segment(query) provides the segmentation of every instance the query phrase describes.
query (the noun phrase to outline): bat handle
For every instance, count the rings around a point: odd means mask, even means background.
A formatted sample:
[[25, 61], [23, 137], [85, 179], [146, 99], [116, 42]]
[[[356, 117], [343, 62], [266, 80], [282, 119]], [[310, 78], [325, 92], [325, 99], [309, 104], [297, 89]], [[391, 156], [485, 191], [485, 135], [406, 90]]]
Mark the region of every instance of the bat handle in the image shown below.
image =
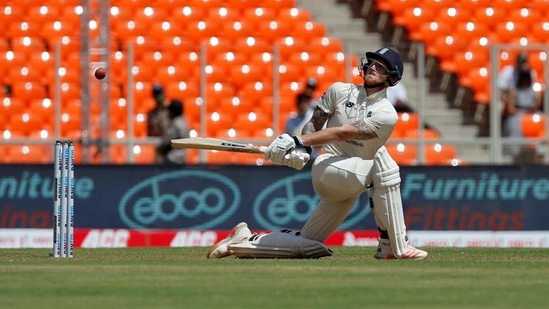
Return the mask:
[[262, 146], [258, 147], [258, 148], [261, 153], [265, 153], [268, 149], [268, 147], [266, 146]]

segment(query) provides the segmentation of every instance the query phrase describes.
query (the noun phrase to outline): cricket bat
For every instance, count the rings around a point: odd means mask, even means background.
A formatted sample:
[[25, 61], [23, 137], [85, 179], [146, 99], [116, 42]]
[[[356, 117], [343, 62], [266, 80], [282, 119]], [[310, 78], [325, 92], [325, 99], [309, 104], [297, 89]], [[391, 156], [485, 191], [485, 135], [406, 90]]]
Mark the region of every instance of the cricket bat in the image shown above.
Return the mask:
[[197, 137], [192, 138], [172, 139], [171, 142], [172, 147], [177, 148], [203, 149], [210, 150], [226, 151], [231, 152], [252, 153], [256, 153], [260, 154], [264, 153], [268, 148], [264, 146], [257, 146], [250, 144], [246, 144], [225, 140], [215, 138]]

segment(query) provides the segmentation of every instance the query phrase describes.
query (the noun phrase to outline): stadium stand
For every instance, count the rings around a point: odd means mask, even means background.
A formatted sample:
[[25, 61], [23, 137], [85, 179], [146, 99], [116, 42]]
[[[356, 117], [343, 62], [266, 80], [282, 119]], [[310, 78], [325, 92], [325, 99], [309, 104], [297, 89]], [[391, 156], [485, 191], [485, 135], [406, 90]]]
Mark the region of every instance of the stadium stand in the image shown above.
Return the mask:
[[[113, 100], [125, 96], [126, 83], [127, 42], [134, 43], [136, 56], [132, 72], [135, 84], [135, 137], [144, 137], [144, 115], [151, 105], [150, 96], [151, 83], [160, 82], [165, 85], [168, 97], [179, 97], [185, 101], [186, 116], [193, 129], [200, 131], [200, 104], [206, 104], [207, 116], [206, 131], [213, 136], [236, 136], [240, 138], [267, 138], [281, 130], [281, 121], [292, 109], [294, 97], [305, 78], [314, 76], [326, 86], [333, 81], [346, 79], [343, 55], [344, 45], [341, 39], [330, 36], [329, 29], [307, 9], [298, 7], [295, 0], [264, 0], [259, 4], [241, 0], [191, 0], [182, 2], [167, 0], [112, 0], [111, 5], [111, 62], [110, 75]], [[541, 0], [526, 1], [514, 0], [443, 0], [367, 0], [376, 8], [363, 18], [385, 36], [393, 40], [407, 40], [426, 43], [428, 55], [436, 65], [431, 75], [439, 88], [447, 92], [452, 101], [465, 100], [456, 104], [465, 111], [473, 105], [486, 105], [490, 98], [487, 82], [490, 78], [486, 65], [488, 48], [481, 38], [497, 42], [512, 42], [525, 36], [533, 42], [547, 43], [548, 20], [544, 20], [543, 9], [549, 9], [549, 1]], [[79, 40], [76, 36], [79, 30], [80, 0], [52, 1], [28, 1], [5, 1], [0, 6], [0, 23], [5, 31], [0, 39], [0, 72], [5, 73], [3, 82], [11, 87], [13, 93], [4, 95], [2, 110], [14, 115], [26, 114], [50, 120], [53, 112], [37, 103], [44, 99], [53, 100], [54, 77], [51, 71], [55, 44], [60, 44], [64, 69], [62, 93], [62, 114], [67, 116], [62, 126], [62, 133], [72, 135], [78, 128], [79, 109], [72, 107], [79, 98], [78, 85], [79, 73], [74, 70], [78, 65]], [[17, 120], [9, 118], [2, 131], [9, 129], [13, 136], [28, 136], [37, 129], [54, 130], [51, 126], [29, 130]], [[394, 135], [401, 138], [417, 139], [417, 122], [401, 120]], [[273, 46], [280, 43], [279, 89], [272, 89]], [[121, 125], [113, 126], [111, 136], [128, 125], [122, 120], [126, 110], [114, 104], [110, 114]], [[154, 162], [154, 155], [150, 147], [143, 146], [137, 151], [139, 163]], [[206, 97], [200, 99], [200, 60], [206, 61]], [[253, 164], [258, 163], [246, 156], [235, 156], [226, 162], [221, 155], [211, 161]], [[273, 101], [275, 90], [281, 99], [279, 123], [274, 124]], [[14, 162], [11, 156], [21, 154], [21, 146], [3, 147], [6, 161]], [[540, 72], [546, 56], [537, 54], [532, 59], [533, 67]], [[124, 151], [112, 151], [117, 163], [124, 163]], [[458, 95], [459, 91], [472, 91], [472, 99], [468, 103], [466, 95]], [[201, 59], [200, 46], [206, 46], [206, 59]], [[435, 164], [448, 161], [448, 153], [443, 159], [434, 158]], [[436, 133], [427, 131], [424, 137], [437, 138]], [[219, 113], [221, 121], [212, 119], [213, 113]], [[191, 155], [189, 161], [196, 162], [198, 155]], [[351, 55], [353, 67], [359, 60]], [[403, 129], [407, 124], [415, 129]], [[349, 0], [344, 3], [365, 2]], [[26, 155], [27, 161], [35, 157]]]

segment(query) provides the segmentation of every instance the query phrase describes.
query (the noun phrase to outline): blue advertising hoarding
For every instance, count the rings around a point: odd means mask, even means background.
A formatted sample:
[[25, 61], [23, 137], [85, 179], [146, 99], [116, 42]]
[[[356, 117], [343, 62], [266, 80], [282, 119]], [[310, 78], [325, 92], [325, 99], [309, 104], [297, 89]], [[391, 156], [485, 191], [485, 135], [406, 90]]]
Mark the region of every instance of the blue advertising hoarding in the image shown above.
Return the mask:
[[[318, 201], [311, 184], [309, 170], [297, 171], [289, 168], [274, 166], [164, 166], [132, 165], [78, 165], [75, 169], [75, 227], [80, 228], [110, 228], [217, 229], [229, 229], [240, 221], [246, 221], [255, 229], [301, 228]], [[466, 167], [401, 167], [403, 201], [408, 230], [549, 230], [549, 167], [541, 166], [470, 166]], [[0, 228], [47, 228], [52, 226], [53, 192], [53, 167], [49, 165], [0, 165]], [[376, 228], [369, 205], [367, 192], [359, 200], [340, 229], [371, 230]]]

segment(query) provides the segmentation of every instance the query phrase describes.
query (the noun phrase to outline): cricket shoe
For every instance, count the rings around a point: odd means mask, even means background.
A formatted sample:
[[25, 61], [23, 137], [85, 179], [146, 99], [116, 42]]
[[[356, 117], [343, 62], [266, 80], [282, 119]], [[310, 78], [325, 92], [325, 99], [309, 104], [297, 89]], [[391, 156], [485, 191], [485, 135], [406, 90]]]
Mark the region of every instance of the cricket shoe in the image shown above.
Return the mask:
[[241, 242], [249, 238], [252, 234], [245, 222], [241, 222], [234, 227], [226, 238], [218, 242], [212, 247], [208, 253], [207, 258], [210, 259], [217, 259], [226, 257], [230, 255], [228, 247], [229, 245]]
[[[377, 259], [396, 259], [392, 251], [391, 245], [388, 240], [380, 240], [378, 245], [376, 254], [373, 256]], [[423, 260], [428, 258], [428, 253], [413, 246], [409, 244], [407, 246], [407, 250], [405, 256], [401, 259], [419, 260]]]

